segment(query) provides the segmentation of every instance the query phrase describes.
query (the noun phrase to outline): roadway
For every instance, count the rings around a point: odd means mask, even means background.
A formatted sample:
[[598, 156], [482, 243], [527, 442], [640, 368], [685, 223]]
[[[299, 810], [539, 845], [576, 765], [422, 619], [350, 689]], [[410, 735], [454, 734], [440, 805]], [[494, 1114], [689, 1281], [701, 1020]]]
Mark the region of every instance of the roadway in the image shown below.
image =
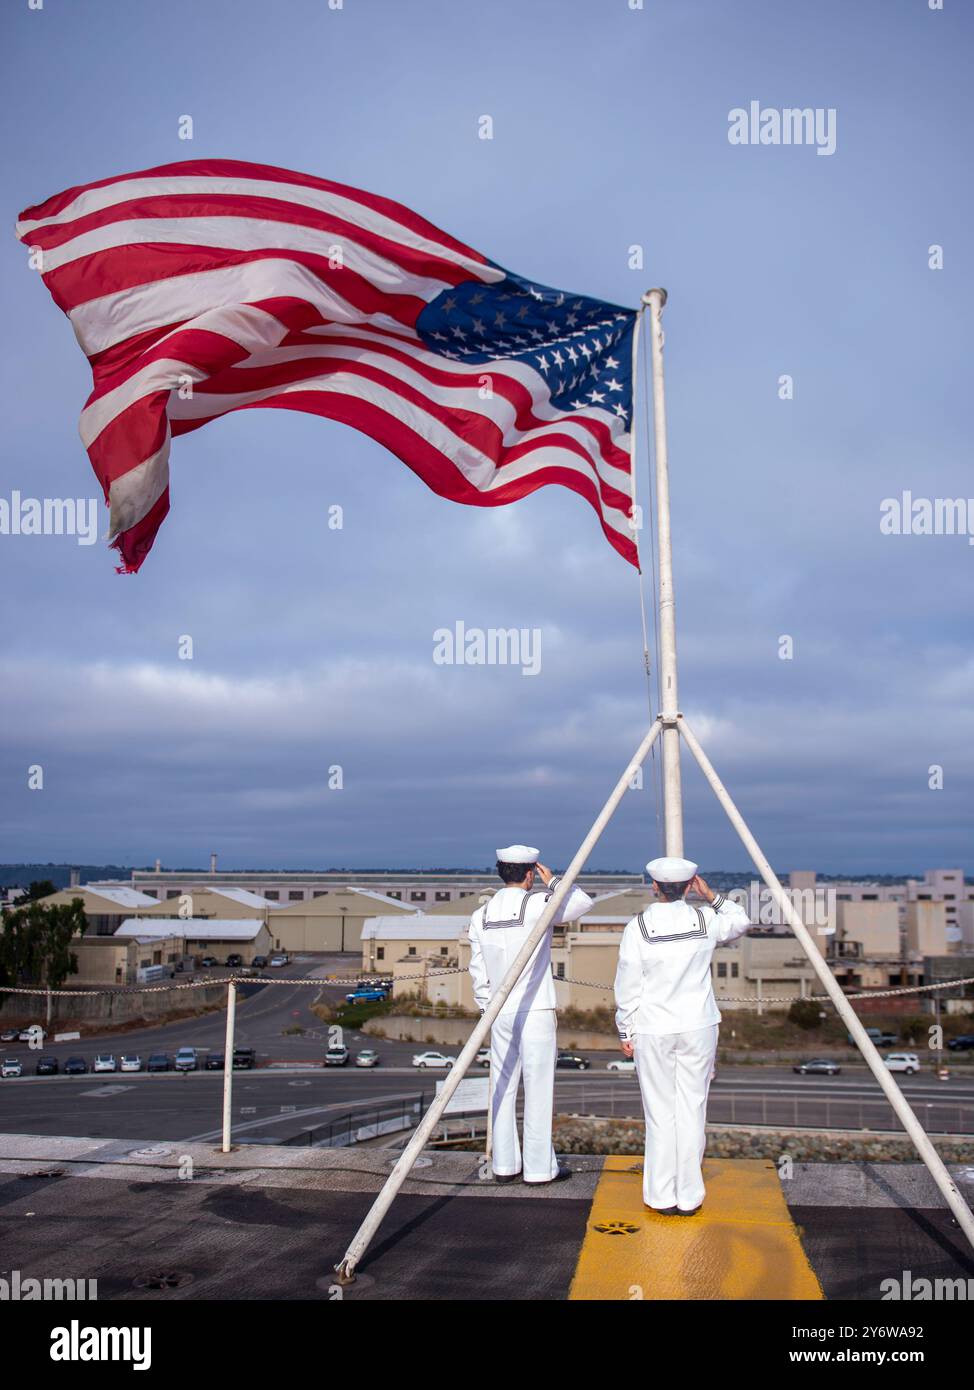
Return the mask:
[[[26, 1077], [0, 1082], [0, 1130], [33, 1134], [201, 1141], [218, 1138], [221, 1128], [223, 1075], [217, 1071], [183, 1074], [105, 1074], [70, 1077]], [[289, 1068], [234, 1072], [233, 1080], [233, 1139], [272, 1142], [288, 1141], [353, 1110], [367, 1112], [422, 1094], [428, 1101], [442, 1072], [383, 1066], [375, 1069]], [[712, 1124], [728, 1122], [841, 1129], [888, 1128], [889, 1109], [870, 1076], [828, 1078], [798, 1077], [783, 1069], [723, 1068], [711, 1090], [709, 1119]], [[636, 1079], [623, 1073], [558, 1073], [554, 1102], [558, 1113], [642, 1118]], [[947, 1083], [931, 1083], [919, 1077], [902, 1078], [904, 1091], [931, 1133], [969, 1133], [974, 1129], [974, 1081], [953, 1079]]]
[[[411, 1068], [411, 1057], [426, 1045], [373, 1038], [350, 1028], [342, 1034], [353, 1055], [366, 1046], [378, 1050], [382, 1064], [374, 1070], [319, 1067], [329, 1042], [329, 1027], [311, 1011], [316, 1000], [340, 1001], [346, 986], [289, 983], [312, 974], [319, 977], [349, 967], [349, 957], [296, 957], [284, 971], [270, 973], [269, 982], [241, 986], [235, 1044], [256, 1049], [259, 1070], [234, 1072], [233, 1131], [235, 1139], [281, 1142], [356, 1108], [369, 1109], [422, 1093], [429, 1097], [441, 1072]], [[0, 1044], [0, 1056], [18, 1056], [24, 1067], [24, 1077], [0, 1081], [0, 1127], [8, 1132], [190, 1141], [216, 1137], [221, 1123], [223, 1076], [219, 1071], [188, 1074], [101, 1073], [75, 1077], [35, 1077], [37, 1052], [20, 1043]], [[709, 1121], [844, 1129], [889, 1128], [889, 1108], [865, 1065], [844, 1065], [839, 1077], [797, 1076], [787, 1066], [721, 1065], [711, 1092]], [[219, 1010], [194, 1019], [130, 1029], [85, 1033], [81, 1040], [47, 1044], [39, 1051], [56, 1056], [61, 1064], [72, 1054], [91, 1062], [98, 1052], [149, 1054], [191, 1045], [203, 1052], [224, 1049], [225, 1011]], [[590, 1070], [557, 1072], [556, 1107], [561, 1113], [641, 1117], [638, 1089], [634, 1076], [605, 1070], [617, 1052], [583, 1052]], [[930, 1068], [914, 1077], [897, 1077], [928, 1132], [974, 1133], [974, 1073], [955, 1069], [947, 1081], [936, 1081]]]

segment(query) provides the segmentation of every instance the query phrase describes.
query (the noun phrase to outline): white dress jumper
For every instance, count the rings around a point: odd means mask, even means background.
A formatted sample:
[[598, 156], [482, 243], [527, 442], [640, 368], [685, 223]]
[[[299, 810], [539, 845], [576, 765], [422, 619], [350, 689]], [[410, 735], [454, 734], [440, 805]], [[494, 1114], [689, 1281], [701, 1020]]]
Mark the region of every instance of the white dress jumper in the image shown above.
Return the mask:
[[684, 900], [651, 904], [630, 921], [623, 932], [615, 984], [619, 1038], [632, 1042], [645, 1118], [644, 1203], [655, 1210], [694, 1210], [704, 1201], [705, 1189], [702, 1175], [707, 1101], [716, 1055], [720, 1017], [713, 991], [710, 965], [715, 948], [742, 935], [751, 925], [745, 910], [718, 894], [712, 906], [692, 906]]
[[[491, 1028], [492, 1120], [492, 1170], [496, 1176], [512, 1176], [522, 1173], [525, 1183], [549, 1182], [557, 1175], [557, 1162], [552, 1143], [553, 1094], [557, 1051], [556, 995], [551, 973], [551, 932], [550, 928], [530, 959]], [[503, 888], [471, 916], [469, 931], [471, 951], [469, 968], [476, 1002], [483, 1013], [540, 917], [558, 881], [554, 879], [546, 889]], [[555, 920], [561, 922], [574, 921], [590, 908], [593, 900], [581, 890], [573, 887]], [[518, 1137], [516, 1111], [518, 1088], [524, 1083], [523, 1150]]]

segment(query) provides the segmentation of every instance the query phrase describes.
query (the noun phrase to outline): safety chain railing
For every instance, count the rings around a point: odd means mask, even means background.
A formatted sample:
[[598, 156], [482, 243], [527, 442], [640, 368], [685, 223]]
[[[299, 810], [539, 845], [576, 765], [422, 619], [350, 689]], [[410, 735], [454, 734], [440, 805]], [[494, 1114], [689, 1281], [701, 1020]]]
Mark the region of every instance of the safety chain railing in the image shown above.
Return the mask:
[[[89, 997], [93, 995], [128, 995], [183, 991], [217, 986], [246, 985], [316, 986], [320, 988], [328, 986], [343, 986], [356, 987], [359, 983], [354, 980], [339, 981], [307, 977], [296, 978], [292, 977], [276, 978], [262, 976], [230, 974], [230, 975], [167, 985], [96, 986], [84, 989], [49, 989], [45, 987], [27, 987], [0, 985], [0, 996], [10, 994], [61, 997]], [[396, 976], [396, 983], [430, 978], [434, 976], [467, 973], [466, 967], [455, 967], [408, 976]]]
[[[936, 991], [974, 984], [974, 977], [961, 977], [925, 985], [900, 987], [879, 991], [871, 990], [845, 994], [848, 999], [874, 999]], [[802, 1002], [828, 1002], [828, 996], [823, 994], [772, 995], [756, 996], [730, 996], [722, 994], [716, 997], [718, 1003], [743, 1003], [758, 1004]], [[555, 976], [555, 983], [565, 983], [613, 992], [613, 984], [583, 980], [567, 976]]]
[[[0, 996], [8, 994], [60, 997], [89, 997], [93, 995], [127, 995], [185, 991], [218, 986], [259, 984], [275, 986], [356, 987], [357, 982], [353, 980], [340, 981], [303, 977], [273, 978], [262, 976], [232, 974], [225, 976], [176, 984], [96, 987], [70, 990], [0, 985]], [[885, 990], [871, 990], [845, 994], [849, 1000], [888, 998], [941, 991], [974, 984], [974, 976], [953, 978], [932, 984], [898, 987]], [[744, 996], [731, 996], [720, 994], [717, 1003], [761, 1004], [801, 1002], [828, 1002], [828, 996], [824, 994]], [[469, 973], [465, 966], [426, 971], [419, 974], [395, 977], [396, 984], [430, 979], [436, 977]], [[568, 976], [554, 976], [555, 984], [570, 984], [611, 993], [614, 987], [612, 983], [590, 981]]]

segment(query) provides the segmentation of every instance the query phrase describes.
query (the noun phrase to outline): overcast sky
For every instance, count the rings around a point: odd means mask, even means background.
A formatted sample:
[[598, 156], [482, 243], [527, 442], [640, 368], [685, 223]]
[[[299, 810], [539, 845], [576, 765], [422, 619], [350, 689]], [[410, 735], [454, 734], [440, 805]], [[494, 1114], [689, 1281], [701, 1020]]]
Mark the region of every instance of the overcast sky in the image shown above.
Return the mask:
[[[974, 550], [966, 535], [882, 535], [882, 499], [972, 497], [970, 84], [974, 15], [956, 0], [933, 12], [925, 0], [645, 0], [397, 0], [167, 0], [167, 4], [12, 0], [3, 9], [6, 237], [0, 244], [4, 325], [1, 496], [101, 498], [76, 429], [91, 375], [72, 333], [11, 232], [18, 211], [68, 186], [182, 158], [231, 157], [292, 167], [396, 198], [508, 268], [548, 284], [633, 306], [650, 285], [666, 286], [667, 381], [682, 705], [771, 860], [781, 869], [904, 872], [940, 864], [974, 870], [974, 663], [971, 610]], [[608, 545], [588, 504], [558, 487], [493, 511], [440, 500], [381, 446], [341, 425], [288, 411], [241, 411], [173, 443], [171, 514], [139, 575], [117, 576], [110, 551], [66, 537], [0, 536], [2, 859], [204, 865], [216, 850], [222, 867], [484, 866], [500, 843], [524, 839], [564, 865], [638, 742], [647, 717], [636, 574]], [[542, 670], [435, 665], [433, 633], [455, 625], [541, 629]], [[835, 109], [835, 150], [729, 143], [729, 112], [750, 105]], [[636, 870], [660, 847], [652, 778], [627, 799], [590, 863]], [[745, 869], [746, 856], [694, 768], [686, 767], [687, 851], [706, 865]], [[628, 268], [631, 245], [645, 247], [645, 269]], [[481, 115], [493, 116], [494, 140], [477, 138]], [[343, 530], [327, 528], [331, 505], [344, 508]], [[32, 765], [43, 767], [43, 790], [27, 789]], [[943, 270], [929, 268], [930, 246], [943, 246]], [[182, 636], [193, 637], [193, 661], [178, 659]], [[188, 113], [195, 138], [177, 138]]]

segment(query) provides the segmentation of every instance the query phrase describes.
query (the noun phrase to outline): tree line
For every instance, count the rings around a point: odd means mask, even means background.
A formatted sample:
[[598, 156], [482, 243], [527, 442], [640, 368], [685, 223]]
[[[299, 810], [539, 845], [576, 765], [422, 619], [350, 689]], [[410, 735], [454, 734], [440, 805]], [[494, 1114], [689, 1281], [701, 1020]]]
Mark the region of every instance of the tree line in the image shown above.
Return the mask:
[[41, 901], [58, 891], [52, 881], [33, 881], [26, 892], [0, 914], [0, 996], [5, 986], [61, 988], [69, 976], [77, 972], [78, 958], [71, 949], [72, 940], [86, 931], [88, 925], [82, 898], [75, 898], [68, 904], [51, 904]]

